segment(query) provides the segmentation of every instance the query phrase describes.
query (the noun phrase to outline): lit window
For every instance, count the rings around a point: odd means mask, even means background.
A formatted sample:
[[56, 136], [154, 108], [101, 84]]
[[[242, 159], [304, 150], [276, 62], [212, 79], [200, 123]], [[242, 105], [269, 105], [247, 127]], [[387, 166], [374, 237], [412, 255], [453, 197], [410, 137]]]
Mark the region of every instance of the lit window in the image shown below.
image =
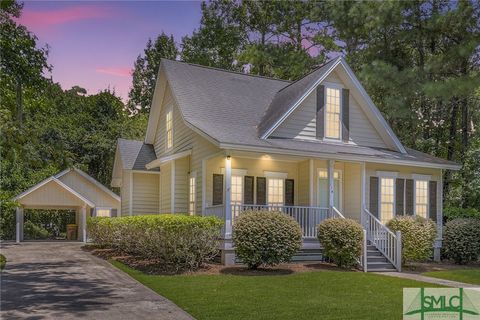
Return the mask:
[[189, 180], [189, 211], [190, 215], [194, 215], [196, 211], [196, 187], [195, 189], [196, 183], [196, 179], [193, 175]]
[[108, 209], [96, 208], [96, 216], [99, 217], [110, 217], [111, 215], [111, 209]]
[[276, 206], [277, 205], [283, 205], [284, 203], [284, 180], [279, 178], [268, 178], [267, 182], [268, 184], [268, 195], [267, 193], [268, 204]]
[[[318, 172], [319, 183], [318, 188], [318, 203], [320, 207], [329, 207], [328, 196], [329, 195], [328, 188], [328, 169], [320, 169]], [[340, 171], [336, 170], [334, 172], [334, 206], [340, 210], [340, 198], [341, 186]]]
[[172, 110], [169, 110], [166, 115], [166, 149], [168, 149], [172, 148], [173, 144], [173, 114]]
[[232, 204], [242, 204], [243, 200], [243, 177], [241, 176], [232, 175], [231, 180], [231, 200]]
[[394, 216], [394, 178], [381, 178], [380, 189], [380, 219], [382, 223], [386, 223], [391, 220]]
[[428, 209], [428, 181], [416, 180], [415, 183], [415, 214], [419, 216], [421, 216], [425, 218], [427, 217]]
[[340, 90], [332, 88], [326, 88], [326, 103], [325, 126], [325, 138], [340, 139]]

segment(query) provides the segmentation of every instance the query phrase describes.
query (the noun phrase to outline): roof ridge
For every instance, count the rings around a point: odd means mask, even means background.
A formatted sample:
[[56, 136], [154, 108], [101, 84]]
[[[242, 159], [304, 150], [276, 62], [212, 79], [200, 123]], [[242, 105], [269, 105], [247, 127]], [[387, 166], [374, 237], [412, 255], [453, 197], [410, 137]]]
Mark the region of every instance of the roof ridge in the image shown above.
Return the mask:
[[291, 80], [287, 80], [278, 78], [263, 76], [249, 73], [245, 73], [243, 72], [224, 69], [216, 67], [208, 66], [182, 61], [174, 60], [163, 58], [161, 59], [165, 60], [178, 63], [185, 64], [192, 66], [219, 71], [223, 72], [230, 73], [247, 76], [259, 78], [284, 82], [291, 84], [292, 82]]
[[317, 71], [325, 66], [331, 62], [341, 59], [341, 56], [338, 57], [333, 59], [331, 59], [325, 62], [319, 66], [315, 68], [314, 69], [303, 76], [292, 82], [288, 85], [279, 90], [278, 92], [280, 92], [292, 85], [293, 85], [301, 80]]

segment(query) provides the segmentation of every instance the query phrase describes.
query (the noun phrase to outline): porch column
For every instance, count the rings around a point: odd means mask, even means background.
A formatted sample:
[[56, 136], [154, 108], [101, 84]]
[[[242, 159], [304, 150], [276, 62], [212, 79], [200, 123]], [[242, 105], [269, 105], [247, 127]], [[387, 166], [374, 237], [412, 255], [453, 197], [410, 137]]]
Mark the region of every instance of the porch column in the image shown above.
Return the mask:
[[365, 162], [362, 163], [361, 172], [361, 207], [360, 212], [361, 224], [364, 228], [365, 227], [364, 214], [364, 209], [366, 206], [366, 166]]
[[231, 159], [230, 155], [227, 155], [225, 161], [225, 239], [230, 239], [232, 235], [232, 216], [231, 195], [231, 176], [232, 172], [231, 163]]
[[328, 177], [329, 197], [329, 207], [330, 211], [332, 211], [334, 206], [334, 167], [335, 161], [333, 160], [329, 160], [328, 163]]
[[24, 232], [23, 228], [24, 222], [24, 209], [21, 207], [17, 207], [16, 210], [16, 242], [19, 243], [24, 240]]
[[437, 228], [437, 236], [435, 240], [434, 247], [434, 261], [441, 262], [441, 251], [443, 239], [443, 231], [442, 233], [443, 227], [443, 170], [440, 170], [440, 178], [437, 184], [437, 214], [436, 218]]
[[86, 206], [84, 205], [81, 209], [81, 224], [82, 240], [85, 244], [87, 241], [87, 233], [86, 222], [87, 218], [86, 211]]

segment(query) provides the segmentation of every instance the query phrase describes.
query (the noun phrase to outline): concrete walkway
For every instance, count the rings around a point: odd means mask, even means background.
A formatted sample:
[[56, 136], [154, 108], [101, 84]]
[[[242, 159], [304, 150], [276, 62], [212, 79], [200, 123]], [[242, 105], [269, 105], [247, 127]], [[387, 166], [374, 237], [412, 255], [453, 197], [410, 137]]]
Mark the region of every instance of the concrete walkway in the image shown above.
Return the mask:
[[7, 257], [7, 265], [1, 276], [1, 286], [0, 315], [1, 319], [114, 319], [142, 319], [189, 320], [193, 318], [173, 303], [150, 290], [111, 265], [107, 262], [81, 250], [82, 243], [70, 242], [26, 242], [21, 244], [9, 243], [0, 243], [1, 252]]
[[437, 278], [425, 276], [420, 274], [393, 272], [374, 272], [377, 274], [407, 279], [418, 281], [440, 285], [449, 287], [460, 288], [473, 288], [480, 291], [480, 286], [471, 284], [454, 281]]

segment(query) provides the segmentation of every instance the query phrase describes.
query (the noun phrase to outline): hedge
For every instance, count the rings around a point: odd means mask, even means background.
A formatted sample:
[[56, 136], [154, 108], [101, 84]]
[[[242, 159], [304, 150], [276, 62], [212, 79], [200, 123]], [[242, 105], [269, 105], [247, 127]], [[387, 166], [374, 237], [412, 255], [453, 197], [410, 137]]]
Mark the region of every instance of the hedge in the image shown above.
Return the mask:
[[459, 218], [475, 218], [480, 219], [480, 210], [473, 208], [450, 207], [445, 207], [443, 211], [444, 222], [446, 222]]
[[156, 259], [168, 271], [175, 272], [198, 269], [203, 263], [211, 260], [217, 255], [220, 232], [222, 225], [221, 220], [215, 217], [205, 217], [174, 214], [164, 214], [160, 215], [147, 215], [110, 218], [101, 217], [89, 218], [88, 223], [88, 234], [93, 243], [101, 247], [114, 249], [123, 253], [140, 257], [144, 259]]
[[387, 225], [393, 232], [397, 231], [401, 231], [402, 239], [402, 263], [427, 260], [431, 257], [434, 243], [437, 234], [436, 225], [432, 220], [417, 216], [400, 216], [389, 221]]
[[480, 219], [470, 218], [459, 218], [451, 221], [446, 224], [444, 230], [444, 240], [443, 245], [445, 257], [453, 260], [458, 264], [465, 264], [469, 262], [476, 261], [480, 258]]
[[340, 267], [348, 268], [356, 265], [358, 260], [362, 253], [363, 231], [361, 225], [354, 220], [350, 219], [342, 219], [333, 218], [322, 221], [317, 228], [317, 236], [324, 250], [324, 254], [336, 264]]
[[244, 211], [235, 222], [233, 229], [233, 241], [235, 246], [236, 256], [251, 269], [255, 269], [261, 266], [269, 266], [290, 261], [294, 254], [301, 248], [302, 242], [302, 232], [298, 223], [292, 218], [283, 213], [277, 211], [261, 210], [256, 211]]

